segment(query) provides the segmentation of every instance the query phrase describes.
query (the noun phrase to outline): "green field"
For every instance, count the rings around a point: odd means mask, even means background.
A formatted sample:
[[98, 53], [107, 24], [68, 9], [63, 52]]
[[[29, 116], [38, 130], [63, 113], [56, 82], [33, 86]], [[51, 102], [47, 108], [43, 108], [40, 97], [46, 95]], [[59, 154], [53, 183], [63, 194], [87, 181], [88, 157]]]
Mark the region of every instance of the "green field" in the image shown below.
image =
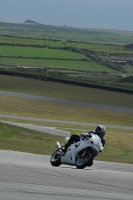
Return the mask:
[[[10, 65], [10, 70], [16, 71], [20, 71], [26, 74], [27, 69], [20, 70], [16, 67], [18, 66], [41, 67], [47, 70], [39, 72], [37, 69], [32, 69], [32, 72], [28, 71], [28, 73], [40, 74], [44, 76], [48, 75], [54, 77], [58, 77], [77, 80], [104, 85], [133, 89], [133, 81], [121, 81], [122, 77], [125, 79], [125, 77], [132, 76], [133, 72], [133, 68], [131, 63], [124, 64], [114, 64], [109, 62], [110, 55], [132, 55], [133, 51], [124, 50], [124, 45], [112, 44], [91, 43], [83, 42], [65, 41], [57, 40], [39, 39], [5, 36], [0, 36], [0, 69], [9, 70], [8, 66]], [[12, 64], [12, 70], [11, 68]]]
[[[112, 69], [108, 68], [105, 66], [95, 62], [96, 61], [90, 61], [86, 62], [82, 61], [68, 60], [63, 60], [45, 59], [21, 58], [1, 58], [0, 60], [1, 66], [3, 63], [7, 65], [7, 66], [10, 65], [24, 66], [39, 67], [46, 68], [49, 70], [53, 70], [57, 71], [57, 70], [61, 71], [63, 69], [67, 69], [65, 70], [69, 73], [67, 74], [71, 74], [71, 71], [75, 70], [77, 70], [72, 73], [82, 75], [83, 71], [86, 76], [89, 71], [98, 72], [100, 72], [98, 73], [105, 71], [114, 73], [116, 72]], [[6, 69], [6, 66], [4, 66], [4, 69]], [[80, 73], [78, 70], [81, 70]], [[2, 65], [1, 68], [3, 68]]]
[[4, 36], [0, 36], [0, 43], [8, 44], [13, 45], [20, 45], [18, 44], [25, 45], [39, 45], [41, 48], [44, 45], [52, 47], [75, 47], [81, 49], [81, 48], [86, 49], [88, 49], [96, 52], [110, 53], [127, 54], [132, 54], [133, 52], [133, 51], [130, 51], [124, 50], [124, 45], [112, 44], [93, 43], [85, 42], [78, 42], [70, 41], [72, 42], [66, 41], [53, 40], [39, 39], [27, 38], [19, 37], [21, 38], [16, 37]]
[[72, 27], [62, 26], [56, 26], [41, 24], [34, 24], [36, 25], [23, 23], [19, 24], [10, 23], [0, 22], [0, 33], [2, 34], [15, 36], [30, 37], [44, 39], [52, 39], [66, 41], [66, 40], [73, 41], [92, 42], [104, 43], [121, 44], [125, 44], [132, 43], [132, 39], [133, 33], [129, 31], [124, 31], [120, 30], [120, 31], [115, 30], [101, 29], [84, 29]]
[[21, 57], [43, 58], [51, 58], [70, 59], [77, 59], [77, 60], [86, 58], [86, 56], [81, 54], [64, 50], [58, 50], [46, 48], [39, 48], [23, 47], [16, 47], [4, 46], [0, 46], [0, 55], [3, 56]]
[[26, 44], [33, 45], [41, 45], [39, 46], [45, 45], [53, 47], [70, 47], [83, 48], [93, 50], [100, 52], [111, 53], [111, 52], [118, 53], [127, 53], [126, 49], [125, 51], [124, 49], [124, 45], [119, 45], [101, 44], [96, 43], [78, 42], [72, 42], [64, 41], [66, 42], [55, 40], [50, 40], [42, 39], [44, 40], [39, 39], [27, 38], [21, 38], [6, 36], [0, 36], [0, 43], [11, 44], [19, 44], [28, 45]]

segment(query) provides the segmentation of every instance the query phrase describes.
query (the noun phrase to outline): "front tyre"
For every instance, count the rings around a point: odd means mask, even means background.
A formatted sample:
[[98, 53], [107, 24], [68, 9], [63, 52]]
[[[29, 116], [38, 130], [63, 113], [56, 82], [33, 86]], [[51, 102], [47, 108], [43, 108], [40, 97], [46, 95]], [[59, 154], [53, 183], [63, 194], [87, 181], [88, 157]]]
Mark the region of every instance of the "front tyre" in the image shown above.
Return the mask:
[[58, 167], [60, 164], [61, 166], [61, 152], [58, 150], [56, 150], [51, 157], [50, 160], [51, 165]]
[[88, 152], [83, 152], [77, 155], [75, 165], [76, 163], [76, 167], [79, 169], [82, 169], [88, 166], [91, 166], [92, 165], [94, 156], [93, 155], [91, 151], [86, 151]]

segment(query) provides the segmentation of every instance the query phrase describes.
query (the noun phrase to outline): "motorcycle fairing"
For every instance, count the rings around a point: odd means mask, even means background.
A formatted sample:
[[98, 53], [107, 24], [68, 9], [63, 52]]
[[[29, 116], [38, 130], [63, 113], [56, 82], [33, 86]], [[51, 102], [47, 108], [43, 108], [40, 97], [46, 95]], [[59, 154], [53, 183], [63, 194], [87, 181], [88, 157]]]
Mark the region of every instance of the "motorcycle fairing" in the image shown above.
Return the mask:
[[85, 138], [80, 140], [80, 141], [73, 144], [69, 147], [68, 146], [67, 152], [63, 155], [61, 157], [61, 163], [64, 164], [75, 165], [75, 162], [77, 154], [82, 150], [87, 148], [91, 148], [94, 154], [94, 156], [97, 156], [101, 151], [102, 153], [103, 148], [102, 145], [101, 140], [98, 135], [93, 134], [91, 138], [87, 139]]

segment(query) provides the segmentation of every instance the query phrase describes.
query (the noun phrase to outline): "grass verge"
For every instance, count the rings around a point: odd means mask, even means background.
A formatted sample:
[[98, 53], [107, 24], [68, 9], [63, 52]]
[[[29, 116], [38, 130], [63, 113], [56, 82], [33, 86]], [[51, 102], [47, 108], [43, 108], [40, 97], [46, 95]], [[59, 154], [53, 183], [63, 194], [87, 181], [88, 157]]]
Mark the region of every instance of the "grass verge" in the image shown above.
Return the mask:
[[38, 154], [51, 155], [51, 154], [55, 149], [54, 142], [55, 144], [56, 140], [60, 140], [63, 144], [64, 142], [64, 138], [47, 134], [34, 131], [27, 129], [22, 128], [15, 126], [9, 125], [2, 123], [0, 123], [0, 149], [5, 150], [11, 150], [23, 152], [33, 153]]
[[97, 89], [85, 87], [78, 86], [60, 83], [46, 81], [42, 81], [38, 80], [19, 77], [12, 76], [0, 75], [0, 90], [9, 91], [15, 92], [32, 94], [37, 95], [52, 97], [59, 98], [75, 100], [89, 102], [105, 104], [110, 105], [128, 107], [132, 107], [133, 109], [133, 95], [119, 92], [107, 91], [108, 90]]
[[7, 114], [19, 116], [35, 117], [42, 118], [58, 120], [74, 121], [78, 122], [82, 122], [95, 123], [119, 125], [128, 126], [133, 126], [133, 115], [131, 114], [123, 113], [112, 111], [93, 109], [89, 108], [70, 105], [55, 103], [43, 102], [45, 101], [31, 100], [11, 97], [1, 96], [0, 101], [1, 109], [1, 114]]
[[131, 134], [107, 134], [106, 137], [107, 144], [106, 145], [103, 153], [97, 158], [95, 159], [99, 159], [104, 161], [106, 161], [104, 160], [113, 162], [128, 163], [133, 164], [133, 144], [132, 146], [133, 140], [133, 135]]

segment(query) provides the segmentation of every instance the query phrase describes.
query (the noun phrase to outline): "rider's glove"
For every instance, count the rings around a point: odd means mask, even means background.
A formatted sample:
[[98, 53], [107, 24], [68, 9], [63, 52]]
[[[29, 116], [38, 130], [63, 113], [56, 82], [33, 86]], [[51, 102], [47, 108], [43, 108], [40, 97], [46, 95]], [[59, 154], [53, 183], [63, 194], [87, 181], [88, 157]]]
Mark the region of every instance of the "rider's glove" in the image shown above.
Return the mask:
[[86, 137], [86, 135], [87, 134], [83, 133], [82, 132], [81, 137]]
[[87, 133], [89, 134], [89, 136], [87, 136], [91, 138], [92, 137], [92, 133], [91, 132]]
[[88, 137], [90, 137], [91, 138], [93, 133], [95, 132], [92, 131], [88, 131], [87, 134], [88, 132]]
[[82, 133], [81, 136], [82, 137], [86, 138], [89, 137], [89, 133], [88, 132], [86, 133]]

